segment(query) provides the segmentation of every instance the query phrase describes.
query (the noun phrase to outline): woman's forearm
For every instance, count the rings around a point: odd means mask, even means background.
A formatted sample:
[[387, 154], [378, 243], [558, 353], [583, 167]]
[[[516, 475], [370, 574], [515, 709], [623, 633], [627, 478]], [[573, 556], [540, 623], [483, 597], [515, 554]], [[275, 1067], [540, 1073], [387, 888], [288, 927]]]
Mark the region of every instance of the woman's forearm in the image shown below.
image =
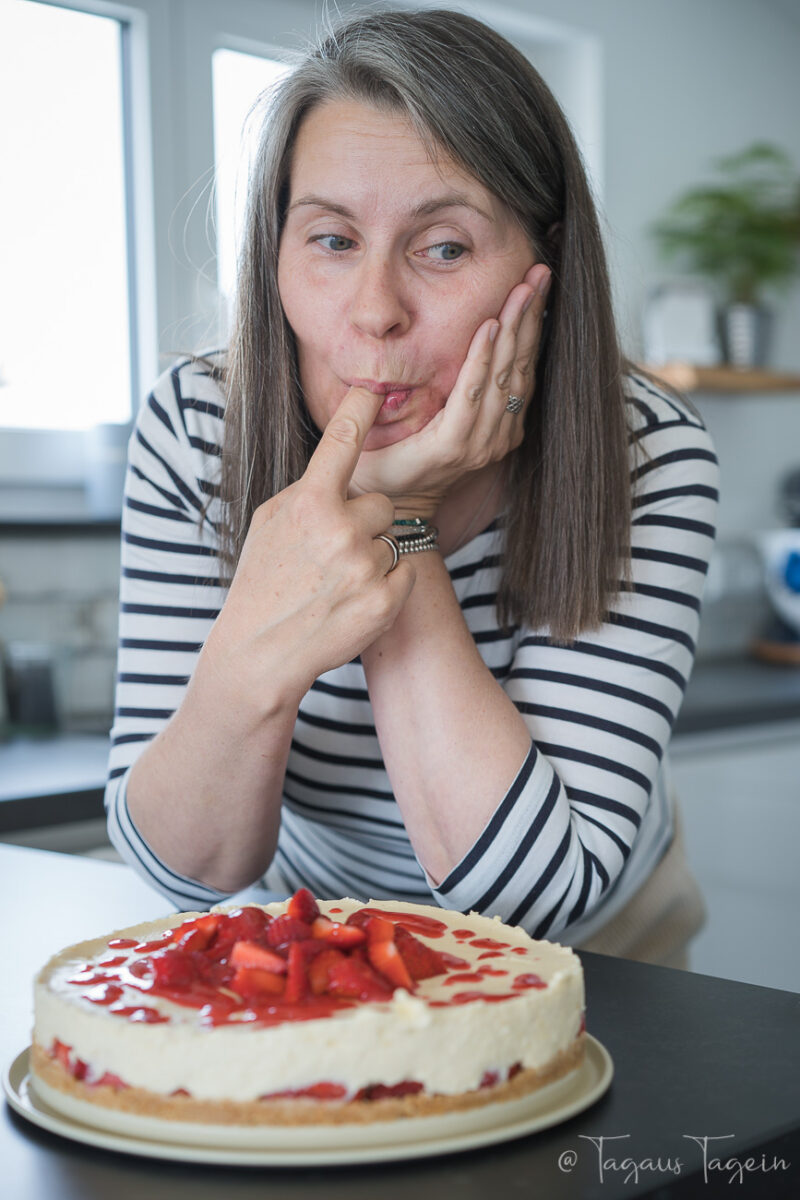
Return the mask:
[[326, 428], [302, 478], [256, 509], [225, 602], [201, 652], [180, 707], [132, 768], [127, 787], [128, 812], [141, 837], [172, 870], [222, 891], [235, 891], [254, 881], [270, 863], [278, 838], [284, 775], [299, 702], [317, 676], [350, 661], [392, 624], [413, 585], [413, 571], [405, 564], [387, 576], [387, 545], [376, 536], [390, 524], [394, 509], [388, 498], [376, 495], [347, 500], [348, 484], [383, 397], [353, 387]]
[[436, 884], [442, 881], [473, 844], [518, 773], [530, 748], [530, 735], [520, 714], [484, 664], [462, 614], [443, 561], [437, 553], [424, 553], [414, 557], [417, 575], [414, 589], [392, 628], [361, 654], [383, 757], [407, 830], [418, 857]]
[[279, 830], [283, 778], [298, 706], [287, 691], [272, 690], [247, 677], [244, 663], [238, 672], [220, 666], [214, 658], [213, 633], [177, 711], [132, 767], [127, 789], [128, 810], [135, 826], [152, 850], [173, 870], [221, 891], [237, 891], [263, 874], [273, 857]]

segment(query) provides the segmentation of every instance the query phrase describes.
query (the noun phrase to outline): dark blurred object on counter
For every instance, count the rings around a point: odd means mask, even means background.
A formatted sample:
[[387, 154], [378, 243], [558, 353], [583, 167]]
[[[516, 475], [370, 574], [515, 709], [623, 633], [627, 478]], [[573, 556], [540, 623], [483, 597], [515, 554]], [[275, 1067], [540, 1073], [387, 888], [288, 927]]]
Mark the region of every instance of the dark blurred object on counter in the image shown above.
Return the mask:
[[40, 643], [12, 642], [5, 647], [5, 668], [8, 714], [11, 722], [18, 730], [33, 731], [53, 730], [58, 724], [54, 685], [52, 652], [49, 646]]
[[785, 513], [791, 526], [800, 527], [800, 467], [791, 471], [784, 477], [779, 486], [779, 497], [782, 509]]

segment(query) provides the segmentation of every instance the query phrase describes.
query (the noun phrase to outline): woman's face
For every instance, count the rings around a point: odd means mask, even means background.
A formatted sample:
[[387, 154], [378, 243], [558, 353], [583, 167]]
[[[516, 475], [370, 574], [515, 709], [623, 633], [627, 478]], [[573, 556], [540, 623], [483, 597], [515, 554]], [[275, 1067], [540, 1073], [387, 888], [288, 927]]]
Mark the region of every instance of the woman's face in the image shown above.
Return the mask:
[[311, 111], [301, 124], [292, 157], [288, 211], [280, 245], [278, 283], [284, 311], [296, 337], [301, 383], [312, 420], [323, 430], [352, 385], [387, 395], [365, 444], [366, 451], [382, 448], [418, 432], [445, 405], [476, 329], [486, 318], [497, 317], [509, 292], [537, 260], [527, 238], [504, 203], [448, 159], [433, 166], [419, 138], [404, 119], [356, 102], [330, 101]]

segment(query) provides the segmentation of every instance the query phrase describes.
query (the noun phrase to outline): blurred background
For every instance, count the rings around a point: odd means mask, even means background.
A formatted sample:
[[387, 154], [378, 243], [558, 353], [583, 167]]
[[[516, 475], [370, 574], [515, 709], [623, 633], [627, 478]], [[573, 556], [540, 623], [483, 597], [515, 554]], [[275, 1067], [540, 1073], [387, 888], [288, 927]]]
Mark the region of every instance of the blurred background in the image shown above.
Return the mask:
[[[0, 841], [113, 859], [105, 837], [102, 804], [115, 668], [121, 495], [130, 422], [153, 380], [178, 354], [224, 344], [235, 268], [236, 239], [254, 125], [253, 102], [283, 71], [325, 12], [316, 0], [81, 0], [1, 0], [0, 10], [0, 323]], [[507, 0], [453, 5], [492, 24], [526, 53], [560, 99], [583, 151], [602, 218], [624, 348], [631, 357], [685, 389], [713, 434], [723, 475], [719, 535], [709, 576], [697, 661], [670, 750], [684, 814], [689, 855], [706, 897], [710, 919], [691, 949], [692, 970], [800, 991], [795, 919], [800, 893], [794, 848], [800, 840], [800, 128], [800, 6], [793, 0]]]

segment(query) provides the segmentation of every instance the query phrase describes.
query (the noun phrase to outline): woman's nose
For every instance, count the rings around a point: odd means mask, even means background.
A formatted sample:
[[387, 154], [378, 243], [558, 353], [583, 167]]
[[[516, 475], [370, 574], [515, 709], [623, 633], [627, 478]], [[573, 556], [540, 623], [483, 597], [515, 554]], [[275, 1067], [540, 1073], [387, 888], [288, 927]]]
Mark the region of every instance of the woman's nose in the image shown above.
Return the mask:
[[362, 260], [352, 278], [353, 291], [350, 310], [351, 323], [361, 332], [373, 338], [384, 338], [389, 335], [403, 334], [409, 327], [411, 317], [407, 298], [404, 296], [397, 266], [391, 262], [387, 256], [367, 255]]

